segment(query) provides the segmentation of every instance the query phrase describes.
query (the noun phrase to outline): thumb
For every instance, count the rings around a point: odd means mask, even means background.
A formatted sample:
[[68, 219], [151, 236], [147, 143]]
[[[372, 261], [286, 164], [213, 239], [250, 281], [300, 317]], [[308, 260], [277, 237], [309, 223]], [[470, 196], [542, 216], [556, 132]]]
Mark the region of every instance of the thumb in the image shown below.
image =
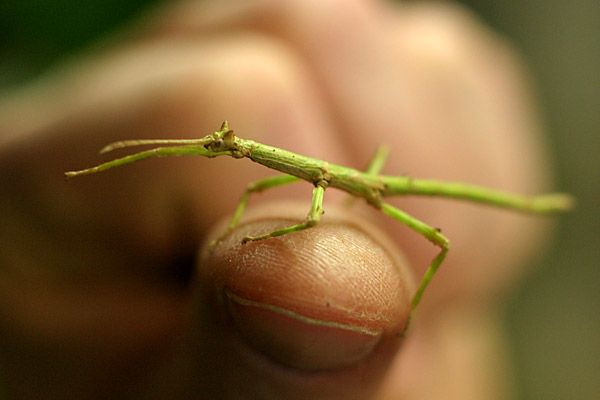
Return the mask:
[[410, 311], [410, 301], [406, 264], [381, 233], [347, 212], [329, 207], [319, 226], [296, 233], [241, 245], [243, 236], [265, 233], [300, 222], [306, 213], [305, 205], [279, 203], [250, 211], [247, 218], [212, 251], [204, 250], [197, 273], [195, 298], [189, 330], [173, 368], [171, 385], [165, 384], [166, 395], [174, 396], [173, 388], [187, 387], [204, 394], [209, 393], [215, 398], [324, 399], [369, 399], [376, 390], [402, 340], [402, 336]]

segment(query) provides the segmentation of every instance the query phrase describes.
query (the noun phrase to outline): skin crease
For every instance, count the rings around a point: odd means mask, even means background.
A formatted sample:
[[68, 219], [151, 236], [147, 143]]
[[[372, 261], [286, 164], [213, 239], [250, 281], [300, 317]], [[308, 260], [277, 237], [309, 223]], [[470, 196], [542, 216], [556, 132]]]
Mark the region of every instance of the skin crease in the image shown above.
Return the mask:
[[[71, 61], [63, 69], [0, 100], [0, 216], [3, 226], [0, 232], [0, 354], [7, 395], [13, 398], [196, 398], [200, 393], [211, 398], [330, 399], [490, 399], [510, 397], [510, 380], [495, 303], [499, 295], [523, 274], [523, 266], [544, 239], [539, 219], [447, 200], [403, 199], [392, 202], [431, 225], [439, 226], [452, 243], [449, 256], [425, 294], [406, 337], [395, 336], [407, 320], [409, 294], [436, 251], [425, 239], [360, 203], [348, 211], [338, 205], [344, 195], [326, 190], [324, 226], [268, 242], [240, 246], [232, 239], [211, 256], [198, 249], [222, 228], [213, 226], [232, 211], [246, 183], [273, 173], [246, 160], [185, 158], [149, 161], [65, 183], [63, 171], [93, 165], [99, 160], [93, 151], [112, 141], [132, 138], [194, 138], [215, 130], [225, 117], [243, 137], [344, 165], [365, 166], [378, 143], [388, 143], [393, 151], [383, 172], [461, 181], [533, 194], [547, 188], [547, 166], [535, 116], [518, 62], [508, 46], [459, 8], [445, 4], [394, 5], [373, 1], [297, 1], [187, 2], [156, 10], [126, 41], [105, 45], [103, 52]], [[311, 187], [301, 183], [256, 196], [254, 204], [273, 203], [250, 210], [238, 232], [301, 219], [309, 209]], [[347, 238], [343, 245], [326, 247], [332, 260], [348, 258], [347, 268], [313, 257], [297, 259], [298, 270], [285, 271], [275, 255], [265, 261], [264, 254], [316, 254], [322, 233]], [[298, 313], [300, 319], [228, 302], [220, 290], [224, 285], [244, 299]], [[328, 343], [316, 342], [317, 354], [301, 355], [302, 343], [317, 332], [337, 345], [329, 358], [321, 356]], [[379, 335], [374, 340], [326, 328], [323, 321], [370, 329]], [[285, 355], [275, 360], [268, 350], [276, 340]], [[357, 361], [351, 356], [367, 344], [374, 349]], [[252, 286], [237, 278], [240, 271], [252, 274]], [[281, 202], [284, 197], [298, 199], [303, 206]], [[289, 344], [279, 342], [293, 333], [299, 336]], [[365, 285], [346, 290], [349, 285], [364, 281]], [[382, 273], [364, 279], [373, 269]], [[191, 279], [185, 277], [197, 262]]]

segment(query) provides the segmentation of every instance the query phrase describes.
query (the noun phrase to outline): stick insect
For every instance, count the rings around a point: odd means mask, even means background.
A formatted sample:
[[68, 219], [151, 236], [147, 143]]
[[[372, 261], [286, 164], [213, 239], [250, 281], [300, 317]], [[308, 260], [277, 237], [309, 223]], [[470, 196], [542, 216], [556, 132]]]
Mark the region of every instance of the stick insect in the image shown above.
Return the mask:
[[411, 311], [417, 307], [426, 288], [449, 250], [449, 240], [437, 229], [432, 227], [384, 201], [384, 197], [400, 195], [416, 195], [449, 197], [537, 214], [546, 214], [568, 211], [574, 202], [570, 195], [562, 193], [553, 193], [536, 196], [526, 196], [463, 183], [411, 178], [406, 176], [379, 175], [387, 156], [386, 149], [381, 147], [365, 172], [293, 153], [288, 151], [237, 137], [225, 121], [219, 130], [199, 139], [167, 140], [129, 140], [112, 143], [102, 149], [101, 154], [120, 148], [143, 145], [177, 145], [159, 147], [123, 157], [84, 170], [65, 172], [67, 178], [95, 173], [147, 158], [195, 155], [211, 158], [219, 156], [230, 156], [234, 158], [248, 158], [253, 161], [284, 174], [265, 178], [249, 184], [242, 196], [226, 230], [211, 243], [211, 247], [223, 239], [236, 227], [252, 193], [304, 180], [314, 185], [311, 206], [306, 221], [259, 236], [247, 236], [242, 239], [242, 244], [297, 232], [317, 225], [323, 212], [322, 206], [325, 189], [330, 187], [342, 190], [357, 198], [363, 198], [369, 204], [412, 229], [441, 249], [431, 262], [411, 300]]

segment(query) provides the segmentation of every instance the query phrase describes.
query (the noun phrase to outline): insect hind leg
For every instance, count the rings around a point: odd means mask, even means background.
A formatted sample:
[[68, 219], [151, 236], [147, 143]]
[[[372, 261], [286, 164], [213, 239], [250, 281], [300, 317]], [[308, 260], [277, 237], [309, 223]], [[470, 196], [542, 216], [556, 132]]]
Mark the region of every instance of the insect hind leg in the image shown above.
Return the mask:
[[399, 209], [387, 203], [382, 203], [379, 207], [385, 214], [399, 221], [420, 234], [435, 245], [441, 249], [437, 256], [431, 262], [422, 279], [411, 301], [411, 313], [417, 307], [424, 292], [433, 277], [437, 271], [440, 265], [443, 261], [449, 249], [449, 240], [437, 229], [430, 226]]

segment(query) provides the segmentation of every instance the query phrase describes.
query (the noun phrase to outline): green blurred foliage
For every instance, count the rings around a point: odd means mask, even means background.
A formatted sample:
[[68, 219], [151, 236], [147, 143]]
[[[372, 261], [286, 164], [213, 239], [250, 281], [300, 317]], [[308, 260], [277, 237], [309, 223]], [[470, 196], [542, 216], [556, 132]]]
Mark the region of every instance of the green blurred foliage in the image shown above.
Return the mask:
[[100, 36], [127, 23], [131, 18], [158, 1], [154, 0], [86, 0], [82, 1], [72, 0], [0, 0], [0, 88], [17, 84], [37, 75], [66, 56], [79, 50]]
[[564, 218], [557, 238], [549, 247], [548, 253], [540, 256], [539, 269], [524, 282], [508, 305], [506, 322], [512, 339], [513, 359], [517, 369], [520, 399], [600, 399], [600, 245], [600, 95], [600, 2], [591, 0], [560, 1], [548, 0], [542, 2], [463, 0], [497, 30], [509, 37], [524, 57], [534, 80], [547, 132], [553, 144], [559, 187], [576, 195], [579, 201], [576, 212]]
[[[600, 399], [600, 264], [600, 209], [598, 205], [600, 197], [600, 2], [596, 0], [526, 2], [518, 0], [462, 0], [463, 4], [471, 8], [495, 29], [509, 38], [523, 56], [533, 77], [547, 130], [552, 143], [559, 188], [575, 194], [579, 202], [577, 211], [563, 219], [558, 236], [544, 255], [540, 255], [538, 269], [524, 281], [507, 304], [506, 326], [509, 333], [518, 380], [518, 398], [554, 400], [573, 399]], [[0, 89], [17, 85], [52, 67], [66, 57], [81, 50], [102, 35], [127, 24], [133, 18], [158, 0], [26, 0], [14, 1], [1, 0], [0, 5]]]

